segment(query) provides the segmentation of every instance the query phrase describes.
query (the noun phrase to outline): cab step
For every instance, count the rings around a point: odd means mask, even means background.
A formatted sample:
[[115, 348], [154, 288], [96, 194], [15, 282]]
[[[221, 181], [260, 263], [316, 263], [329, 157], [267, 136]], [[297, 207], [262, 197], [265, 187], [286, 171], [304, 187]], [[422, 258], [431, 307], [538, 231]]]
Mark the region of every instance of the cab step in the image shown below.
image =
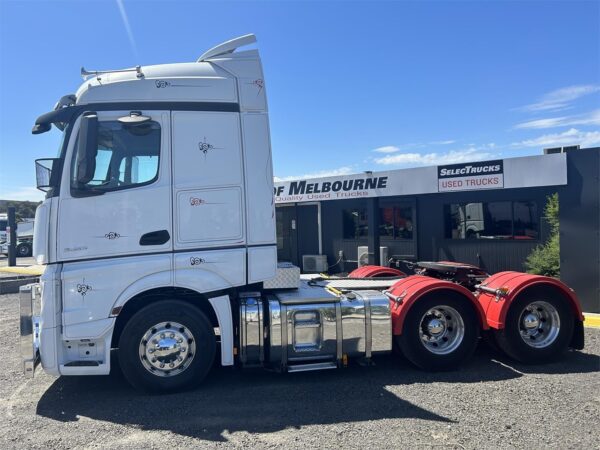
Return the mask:
[[334, 362], [322, 362], [318, 363], [300, 364], [288, 366], [287, 371], [290, 372], [300, 372], [322, 370], [331, 369], [335, 369], [339, 366]]

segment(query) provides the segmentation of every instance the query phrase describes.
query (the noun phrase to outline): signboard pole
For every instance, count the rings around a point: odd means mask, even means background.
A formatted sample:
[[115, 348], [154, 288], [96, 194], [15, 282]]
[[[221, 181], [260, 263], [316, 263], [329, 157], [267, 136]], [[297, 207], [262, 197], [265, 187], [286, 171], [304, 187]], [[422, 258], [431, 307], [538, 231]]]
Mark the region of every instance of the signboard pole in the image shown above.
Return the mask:
[[8, 266], [12, 267], [16, 265], [16, 240], [17, 242], [16, 233], [17, 226], [16, 223], [16, 212], [15, 207], [8, 206], [7, 210], [8, 226], [7, 232], [8, 244]]

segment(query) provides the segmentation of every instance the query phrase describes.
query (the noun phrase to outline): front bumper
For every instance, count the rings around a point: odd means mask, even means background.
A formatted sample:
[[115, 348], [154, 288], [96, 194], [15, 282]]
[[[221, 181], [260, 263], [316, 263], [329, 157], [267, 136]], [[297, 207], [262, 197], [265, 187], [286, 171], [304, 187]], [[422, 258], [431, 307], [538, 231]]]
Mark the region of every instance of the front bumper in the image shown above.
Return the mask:
[[20, 313], [20, 347], [23, 364], [23, 373], [28, 377], [33, 378], [37, 366], [40, 362], [39, 345], [41, 325], [40, 317], [41, 311], [41, 287], [38, 283], [21, 286], [19, 291]]

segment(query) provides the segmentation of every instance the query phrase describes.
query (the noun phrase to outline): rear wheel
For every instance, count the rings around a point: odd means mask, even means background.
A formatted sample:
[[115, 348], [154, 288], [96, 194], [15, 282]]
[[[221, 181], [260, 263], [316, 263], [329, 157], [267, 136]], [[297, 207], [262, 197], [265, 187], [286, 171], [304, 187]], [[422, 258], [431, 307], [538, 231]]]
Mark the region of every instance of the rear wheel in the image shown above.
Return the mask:
[[574, 322], [571, 310], [565, 299], [552, 292], [543, 291], [518, 298], [511, 305], [507, 314], [504, 329], [494, 331], [495, 339], [501, 349], [512, 358], [524, 363], [538, 363], [550, 361], [561, 355], [567, 349], [573, 333]]
[[176, 300], [169, 300], [149, 305], [133, 315], [124, 328], [120, 338], [118, 352], [120, 365], [126, 379], [137, 389], [149, 392], [169, 392], [184, 389], [200, 382], [206, 376], [214, 361], [216, 342], [212, 325], [203, 312], [184, 302]]
[[30, 244], [26, 243], [22, 243], [17, 245], [16, 250], [18, 256], [21, 257], [30, 257], [32, 254], [32, 248]]
[[450, 370], [455, 368], [471, 356], [476, 347], [479, 333], [479, 323], [474, 308], [467, 299], [451, 294], [432, 294], [424, 298], [420, 299], [413, 305], [405, 318], [402, 335], [397, 337], [397, 341], [404, 355], [413, 363], [422, 369], [431, 370]]

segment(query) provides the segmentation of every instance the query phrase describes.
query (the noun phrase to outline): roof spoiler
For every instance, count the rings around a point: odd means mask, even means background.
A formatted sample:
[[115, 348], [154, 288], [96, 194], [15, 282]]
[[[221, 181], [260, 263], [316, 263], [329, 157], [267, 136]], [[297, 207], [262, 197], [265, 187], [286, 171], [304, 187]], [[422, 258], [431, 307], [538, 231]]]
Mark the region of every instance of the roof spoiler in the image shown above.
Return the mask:
[[241, 47], [255, 43], [257, 40], [255, 34], [247, 34], [222, 43], [212, 48], [201, 55], [197, 61], [198, 62], [205, 61], [214, 57], [219, 56], [226, 54], [233, 53], [237, 48]]

